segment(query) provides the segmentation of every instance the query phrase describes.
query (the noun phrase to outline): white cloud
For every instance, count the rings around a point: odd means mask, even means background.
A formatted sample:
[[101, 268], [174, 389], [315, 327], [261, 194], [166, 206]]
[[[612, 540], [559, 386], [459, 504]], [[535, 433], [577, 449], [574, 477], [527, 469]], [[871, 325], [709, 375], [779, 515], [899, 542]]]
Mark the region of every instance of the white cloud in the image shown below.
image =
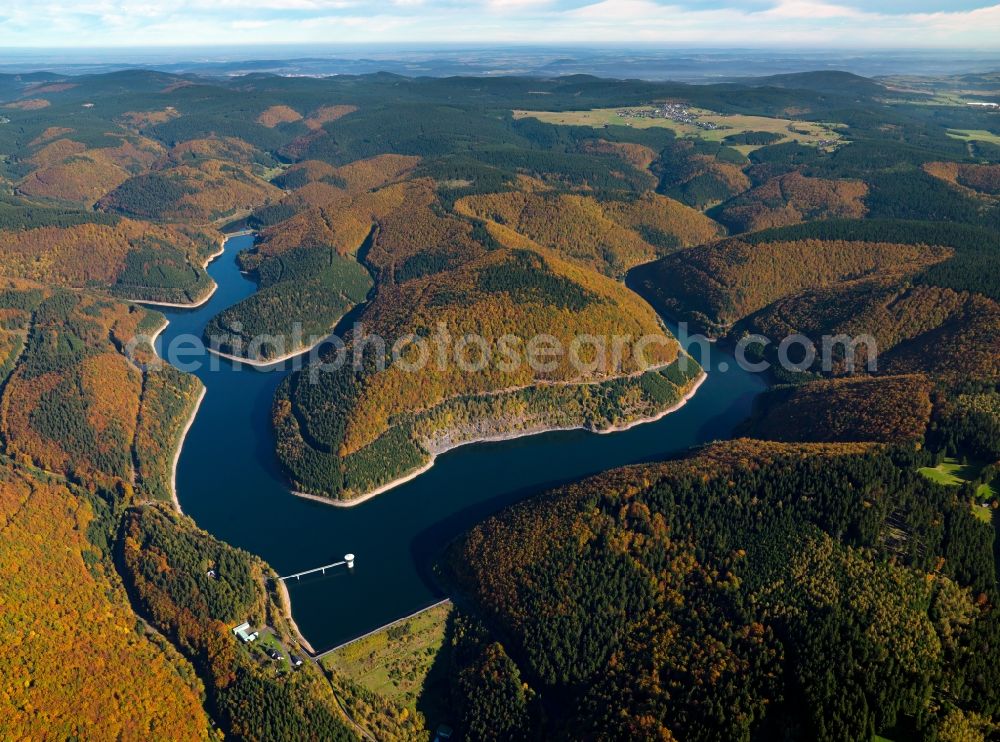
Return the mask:
[[548, 6], [552, 4], [552, 0], [488, 0], [488, 5], [491, 9], [503, 11], [521, 11], [530, 8], [538, 8]]
[[761, 14], [769, 17], [791, 19], [822, 19], [845, 18], [859, 19], [879, 16], [852, 8], [824, 2], [817, 0], [783, 0], [774, 7], [765, 11]]
[[578, 25], [565, 31], [582, 35], [600, 30], [604, 40], [611, 42], [631, 40], [651, 42], [721, 46], [852, 47], [868, 46], [879, 47], [963, 46], [974, 43], [987, 48], [1000, 48], [1000, 5], [977, 10], [918, 14], [881, 14], [821, 0], [779, 0], [772, 7], [761, 10], [744, 10], [737, 7], [709, 9], [690, 8], [675, 4], [661, 4], [652, 0], [600, 0], [594, 3], [564, 14]]
[[976, 29], [993, 34], [994, 47], [1000, 39], [1000, 4], [969, 11], [943, 12], [915, 14], [913, 18], [928, 27], [952, 33], [961, 33], [970, 29]]
[[[597, 43], [616, 44], [649, 43], [714, 46], [879, 47], [962, 47], [1000, 48], [1000, 4], [975, 10], [892, 14], [873, 11], [870, 4], [844, 0], [775, 0], [769, 5], [750, 5], [734, 0], [728, 7], [650, 0], [430, 0], [215, 0], [210, 4], [199, 0], [40, 0], [31, 4], [18, 3], [5, 10], [3, 44], [14, 46], [90, 45], [94, 46], [210, 44], [234, 30], [240, 31], [238, 43], [394, 42], [399, 43]], [[329, 29], [350, 29], [348, 38], [330, 39]], [[566, 3], [586, 3], [568, 8]]]
[[654, 17], [666, 10], [666, 6], [662, 6], [650, 0], [602, 0], [598, 2], [567, 12], [567, 16], [583, 19], [608, 21], [609, 20], [631, 21]]

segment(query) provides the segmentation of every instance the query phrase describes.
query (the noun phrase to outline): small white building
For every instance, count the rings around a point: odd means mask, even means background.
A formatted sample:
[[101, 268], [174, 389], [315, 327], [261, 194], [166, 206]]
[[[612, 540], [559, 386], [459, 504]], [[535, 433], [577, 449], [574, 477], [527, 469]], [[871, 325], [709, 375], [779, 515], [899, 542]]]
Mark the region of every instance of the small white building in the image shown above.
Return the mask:
[[245, 643], [249, 643], [254, 641], [259, 637], [259, 633], [255, 631], [251, 631], [251, 625], [247, 622], [245, 622], [232, 629], [233, 633]]

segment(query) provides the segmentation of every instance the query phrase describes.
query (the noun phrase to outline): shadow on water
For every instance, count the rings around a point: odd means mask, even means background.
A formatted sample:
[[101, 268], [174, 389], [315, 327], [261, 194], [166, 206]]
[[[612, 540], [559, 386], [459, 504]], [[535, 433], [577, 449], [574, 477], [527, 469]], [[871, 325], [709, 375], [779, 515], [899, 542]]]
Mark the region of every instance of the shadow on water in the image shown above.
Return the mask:
[[466, 532], [475, 525], [508, 506], [576, 480], [575, 476], [563, 479], [540, 482], [535, 485], [508, 492], [454, 511], [414, 535], [410, 543], [410, 553], [420, 578], [435, 597], [444, 597], [434, 573], [434, 566], [444, 547]]
[[[263, 557], [282, 575], [340, 560], [347, 551], [357, 554], [356, 568], [349, 572], [344, 568], [289, 584], [296, 621], [317, 650], [332, 646], [428, 605], [441, 596], [430, 569], [444, 546], [477, 522], [508, 505], [556, 485], [623, 465], [673, 457], [696, 445], [727, 436], [749, 413], [753, 400], [765, 387], [763, 379], [732, 366], [728, 373], [711, 373], [692, 401], [661, 420], [610, 435], [597, 435], [580, 430], [548, 433], [515, 440], [464, 446], [441, 455], [432, 469], [417, 478], [356, 507], [339, 508], [292, 496], [274, 451], [271, 411], [274, 390], [291, 371], [295, 360], [265, 370], [214, 359], [195, 372], [207, 387], [206, 397], [185, 442], [177, 470], [178, 495], [184, 511], [215, 536]], [[165, 311], [171, 323], [161, 336], [161, 346], [186, 333], [199, 337], [210, 318], [256, 291], [254, 283], [239, 272], [235, 254], [253, 245], [252, 236], [230, 238], [224, 254], [208, 267], [219, 287], [209, 302], [198, 309]], [[354, 323], [362, 309], [355, 309], [337, 325], [343, 331]], [[713, 348], [719, 359], [730, 357]]]

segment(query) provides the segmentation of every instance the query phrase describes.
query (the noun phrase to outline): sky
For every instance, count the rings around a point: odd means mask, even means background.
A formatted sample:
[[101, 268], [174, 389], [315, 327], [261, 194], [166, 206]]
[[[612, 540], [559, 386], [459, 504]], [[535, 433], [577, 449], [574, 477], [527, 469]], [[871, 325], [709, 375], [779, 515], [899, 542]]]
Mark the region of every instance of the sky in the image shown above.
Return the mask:
[[701, 47], [874, 48], [935, 48], [1000, 50], [1000, 5], [974, 0], [565, 0], [23, 0], [0, 4], [0, 47], [114, 47], [247, 44], [369, 44], [373, 43], [442, 44], [467, 43], [557, 45], [586, 44]]

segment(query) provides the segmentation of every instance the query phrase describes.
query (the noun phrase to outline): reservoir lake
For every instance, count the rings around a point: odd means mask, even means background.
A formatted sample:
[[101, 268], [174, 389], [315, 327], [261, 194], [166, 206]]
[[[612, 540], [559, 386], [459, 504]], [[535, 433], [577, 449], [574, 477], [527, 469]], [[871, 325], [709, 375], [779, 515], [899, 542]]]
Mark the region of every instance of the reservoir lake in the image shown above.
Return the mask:
[[[339, 508], [293, 496], [276, 457], [270, 418], [274, 390], [292, 368], [292, 362], [261, 369], [203, 355], [197, 374], [208, 391], [185, 440], [177, 468], [177, 494], [183, 511], [216, 537], [263, 557], [282, 576], [340, 560], [349, 551], [357, 556], [353, 571], [342, 567], [287, 582], [296, 624], [317, 651], [327, 649], [444, 598], [431, 573], [434, 561], [449, 542], [492, 513], [563, 482], [624, 465], [673, 457], [696, 445], [730, 436], [735, 426], [749, 415], [754, 398], [767, 387], [763, 377], [741, 370], [729, 354], [714, 346], [710, 375], [687, 405], [660, 420], [602, 436], [581, 430], [547, 433], [507, 441], [463, 446], [441, 455], [428, 472], [353, 508]], [[225, 252], [207, 267], [218, 287], [208, 302], [195, 309], [159, 308], [170, 322], [156, 343], [159, 350], [186, 333], [199, 337], [212, 316], [255, 292], [256, 284], [240, 272], [235, 256], [253, 245], [253, 234], [228, 238]]]

